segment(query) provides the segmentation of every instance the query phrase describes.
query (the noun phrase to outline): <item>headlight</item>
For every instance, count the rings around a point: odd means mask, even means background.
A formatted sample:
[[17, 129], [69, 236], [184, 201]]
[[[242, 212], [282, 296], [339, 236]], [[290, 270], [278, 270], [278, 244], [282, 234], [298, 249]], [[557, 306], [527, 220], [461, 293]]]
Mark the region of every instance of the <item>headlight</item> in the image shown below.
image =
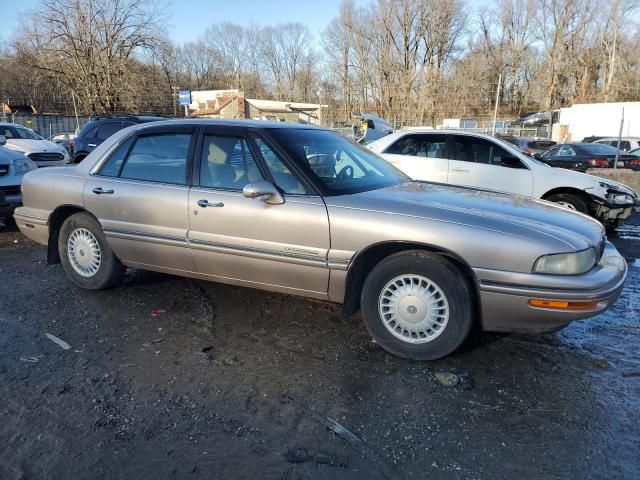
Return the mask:
[[592, 247], [585, 250], [573, 253], [568, 253], [548, 255], [540, 257], [535, 263], [533, 269], [533, 273], [541, 273], [563, 275], [572, 275], [584, 273], [588, 271], [595, 265], [597, 258], [596, 250]]
[[610, 203], [619, 204], [630, 204], [634, 203], [634, 198], [630, 195], [622, 193], [611, 192], [607, 195], [607, 199]]
[[16, 175], [23, 175], [28, 172], [37, 168], [37, 165], [31, 160], [27, 158], [22, 159], [17, 159], [13, 161]]

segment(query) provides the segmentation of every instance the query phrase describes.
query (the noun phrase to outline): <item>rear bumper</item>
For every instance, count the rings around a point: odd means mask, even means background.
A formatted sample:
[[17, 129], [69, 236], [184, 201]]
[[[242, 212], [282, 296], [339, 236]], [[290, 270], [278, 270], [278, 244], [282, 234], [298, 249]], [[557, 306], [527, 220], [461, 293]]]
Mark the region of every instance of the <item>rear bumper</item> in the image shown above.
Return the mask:
[[[487, 331], [497, 331], [512, 332], [522, 331], [534, 333], [552, 332], [564, 327], [573, 321], [598, 315], [612, 306], [618, 298], [622, 290], [627, 273], [627, 266], [625, 261], [612, 244], [608, 243], [599, 264], [590, 271], [582, 275], [566, 276], [527, 274], [480, 269], [474, 269], [479, 282], [483, 329]], [[560, 300], [575, 302], [598, 302], [595, 306], [582, 310], [567, 310], [533, 307], [528, 303], [531, 299]]]

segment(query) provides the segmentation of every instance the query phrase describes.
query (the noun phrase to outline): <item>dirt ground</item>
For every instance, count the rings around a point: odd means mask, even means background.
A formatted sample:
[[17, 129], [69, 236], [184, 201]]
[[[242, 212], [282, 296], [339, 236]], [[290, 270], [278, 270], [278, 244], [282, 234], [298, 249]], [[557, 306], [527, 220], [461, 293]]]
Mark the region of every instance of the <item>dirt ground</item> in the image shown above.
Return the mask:
[[[640, 478], [640, 214], [612, 240], [629, 261], [630, 273], [623, 295], [611, 311], [549, 336], [477, 334], [452, 357], [427, 364], [392, 357], [371, 341], [359, 316], [341, 322], [338, 307], [305, 299], [131, 270], [125, 283], [113, 290], [94, 292], [78, 290], [67, 281], [60, 266], [46, 266], [45, 248], [26, 241], [13, 227], [0, 233], [0, 479], [155, 479], [172, 478], [205, 479], [248, 478], [286, 479], [513, 478]], [[467, 375], [466, 388], [442, 386], [434, 376], [442, 371]], [[50, 333], [72, 346], [66, 351], [44, 335]]]

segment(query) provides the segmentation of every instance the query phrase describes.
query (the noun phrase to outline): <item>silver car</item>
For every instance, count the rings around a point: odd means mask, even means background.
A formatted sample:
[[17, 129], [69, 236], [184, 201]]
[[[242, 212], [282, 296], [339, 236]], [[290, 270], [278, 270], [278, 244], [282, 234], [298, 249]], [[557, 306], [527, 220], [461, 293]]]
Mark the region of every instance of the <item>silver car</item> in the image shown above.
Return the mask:
[[23, 183], [24, 205], [14, 216], [23, 234], [47, 246], [48, 263], [61, 263], [72, 283], [91, 290], [109, 287], [121, 280], [127, 266], [201, 279], [286, 293], [341, 303], [344, 318], [360, 309], [369, 332], [382, 347], [395, 354], [414, 359], [436, 359], [455, 351], [475, 325], [489, 331], [549, 332], [563, 327], [574, 320], [597, 315], [611, 306], [619, 296], [628, 271], [625, 261], [605, 237], [602, 225], [587, 216], [544, 201], [475, 189], [412, 181], [375, 154], [330, 131], [312, 127], [255, 121], [206, 121], [184, 120], [135, 125], [113, 135], [76, 167], [40, 169], [27, 175]]
[[0, 135], [0, 224], [4, 223], [7, 218], [12, 216], [13, 210], [22, 203], [21, 186], [23, 176], [30, 171], [37, 169], [36, 164], [21, 153], [10, 150], [4, 147], [6, 140], [4, 136]]

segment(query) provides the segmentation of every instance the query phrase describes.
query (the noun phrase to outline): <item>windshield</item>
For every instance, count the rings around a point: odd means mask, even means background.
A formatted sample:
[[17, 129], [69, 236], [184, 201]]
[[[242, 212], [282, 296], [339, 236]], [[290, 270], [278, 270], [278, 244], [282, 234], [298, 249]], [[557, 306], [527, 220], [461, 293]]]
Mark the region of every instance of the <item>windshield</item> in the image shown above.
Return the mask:
[[343, 136], [336, 133], [324, 130], [298, 129], [272, 129], [268, 132], [278, 143], [306, 172], [320, 187], [324, 195], [336, 195], [361, 192], [399, 184], [410, 180], [407, 176], [370, 151], [353, 143]]
[[23, 139], [42, 140], [42, 137], [41, 137], [31, 130], [21, 126], [15, 125], [9, 126], [0, 126], [0, 135], [4, 135], [8, 139]]
[[585, 144], [581, 146], [583, 150], [589, 154], [594, 155], [614, 155], [617, 153], [623, 153], [616, 148], [609, 145], [599, 144]]

